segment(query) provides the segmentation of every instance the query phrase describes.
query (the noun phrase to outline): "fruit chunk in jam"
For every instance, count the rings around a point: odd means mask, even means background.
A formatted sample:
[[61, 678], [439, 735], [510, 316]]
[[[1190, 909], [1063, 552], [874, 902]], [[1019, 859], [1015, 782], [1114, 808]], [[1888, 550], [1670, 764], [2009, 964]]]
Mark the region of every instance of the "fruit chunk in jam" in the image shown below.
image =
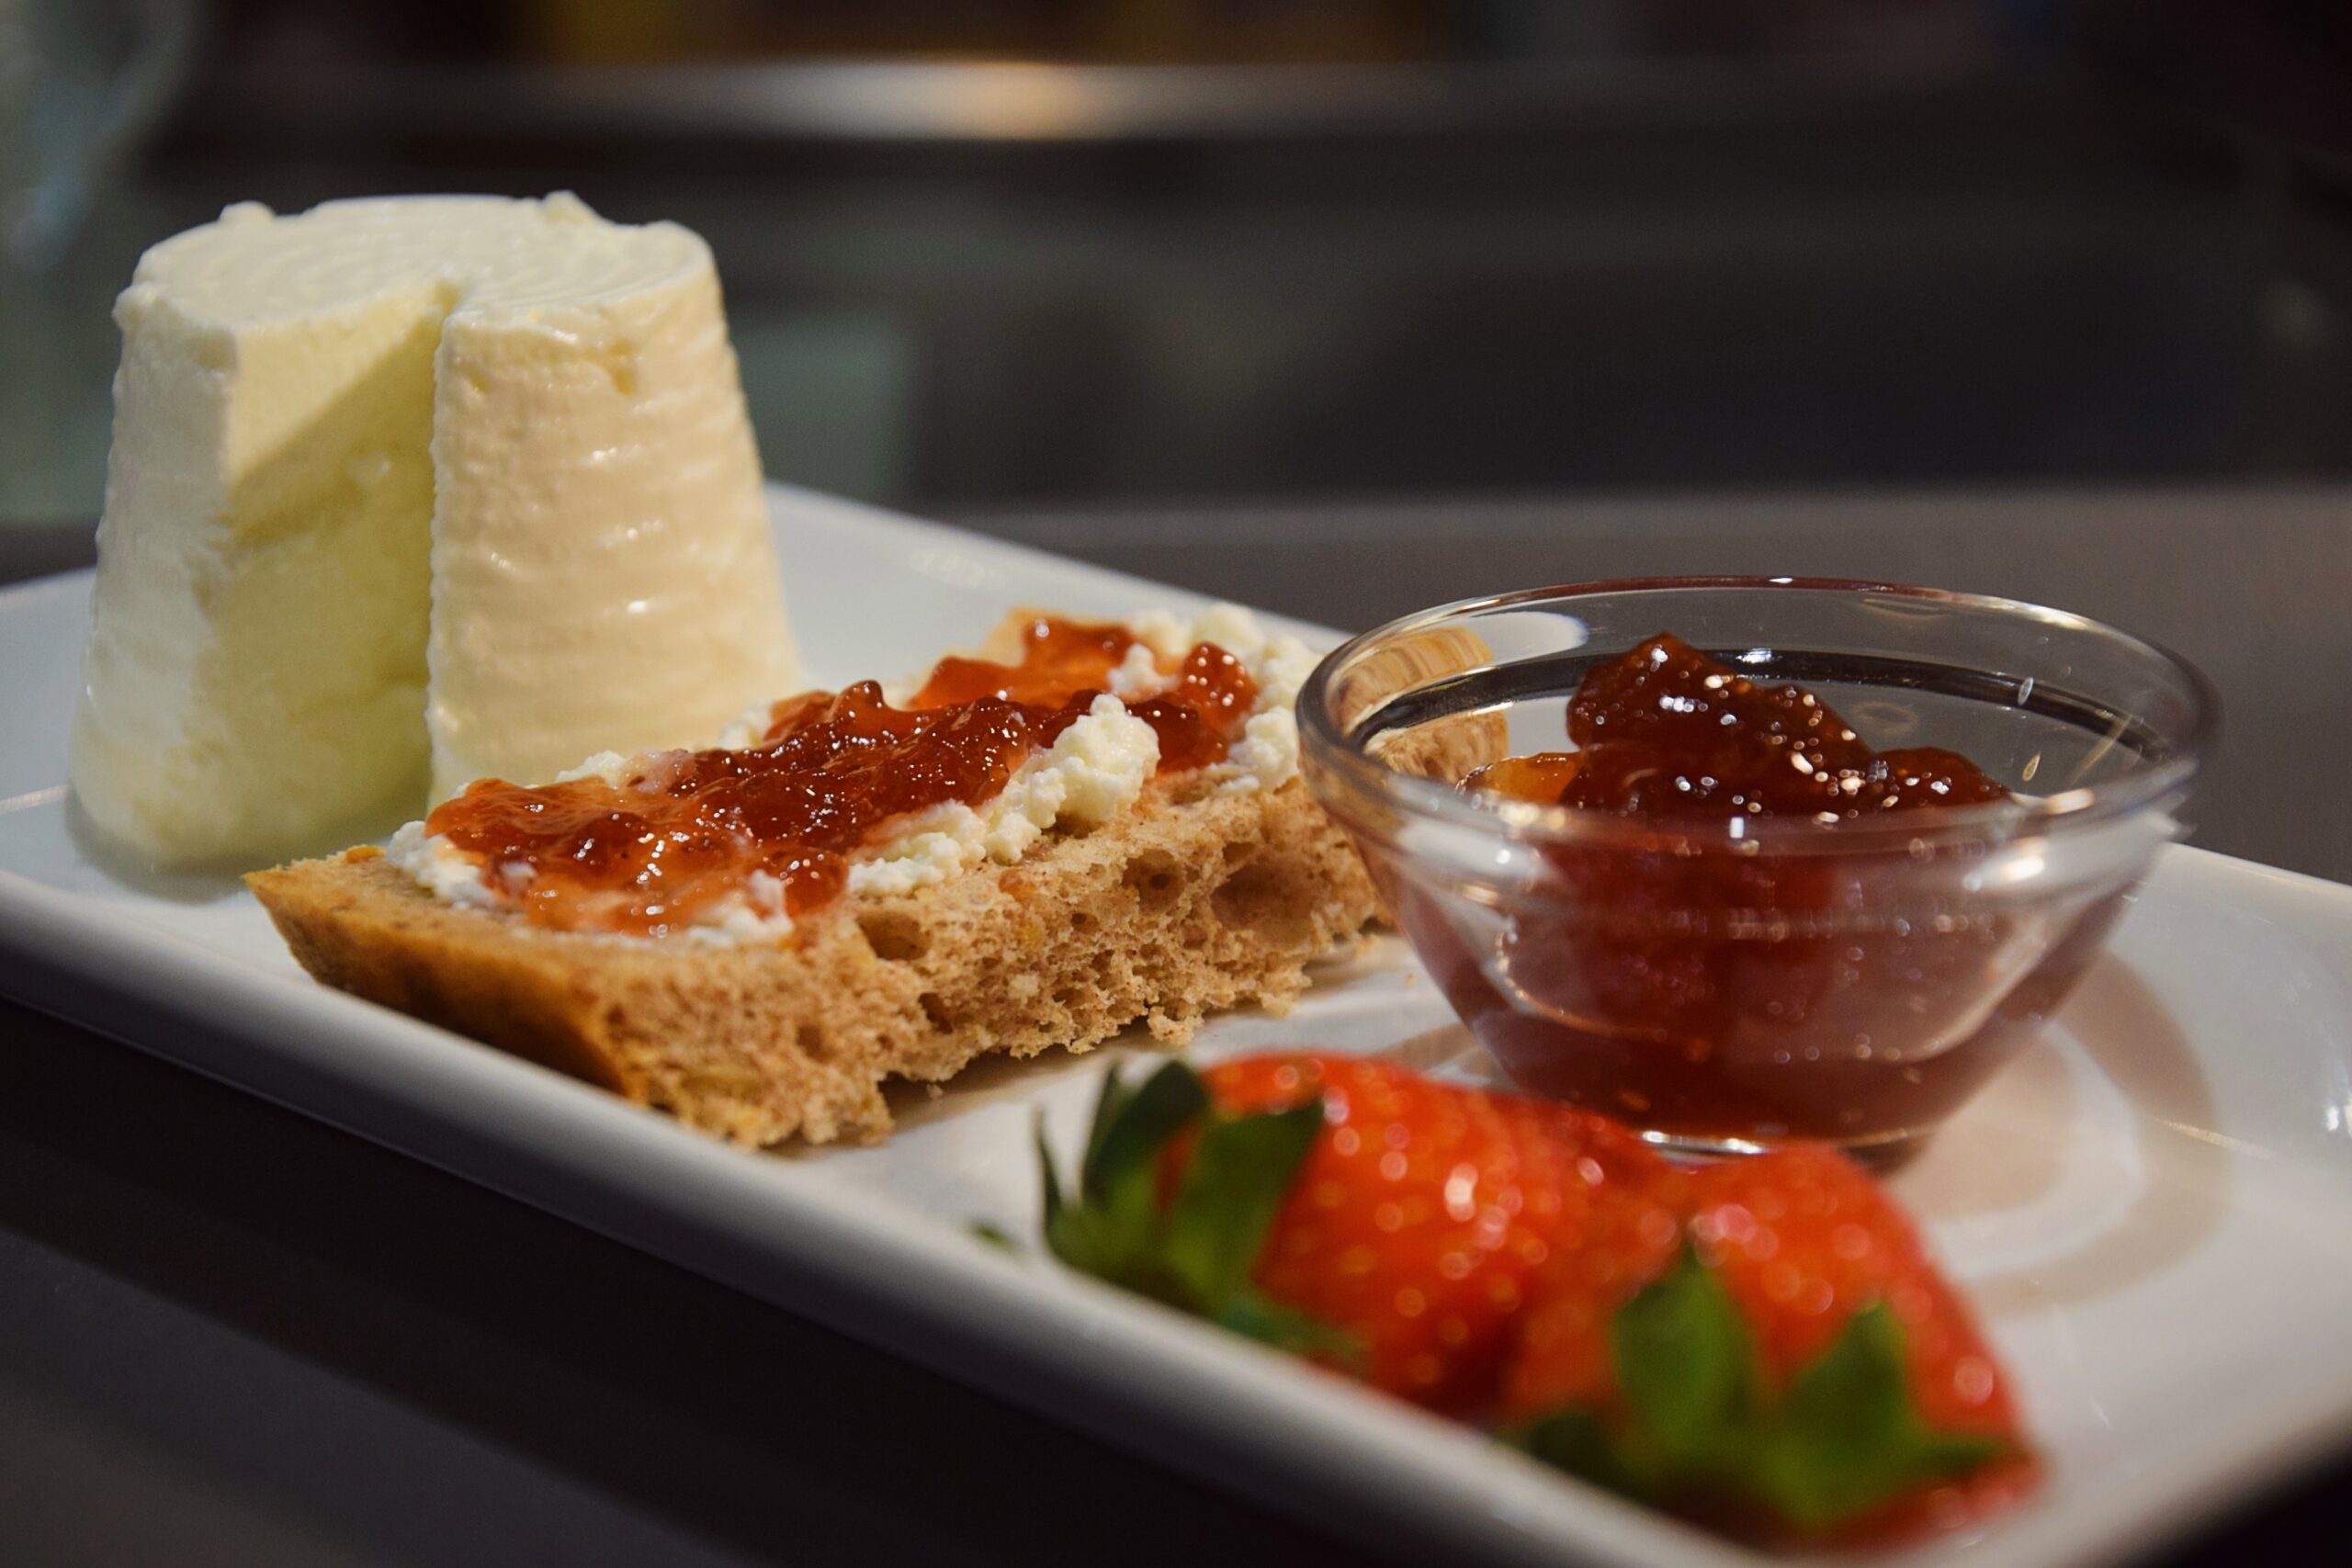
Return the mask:
[[2027, 1039], [2093, 956], [2119, 906], [2112, 897], [2052, 913], [2021, 913], [1980, 900], [1923, 894], [1923, 858], [1945, 854], [1927, 840], [1825, 853], [1786, 849], [1786, 838], [1742, 842], [1721, 827], [1728, 818], [1795, 820], [1827, 837], [1891, 816], [2009, 800], [2008, 792], [1965, 758], [1938, 748], [1874, 751], [1832, 710], [1801, 687], [1762, 685], [1663, 635], [1588, 672], [1567, 707], [1572, 750], [1504, 759], [1471, 773], [1463, 786], [1628, 818], [1658, 831], [1551, 846], [1552, 887], [1498, 916], [1464, 917], [1405, 890], [1399, 914], [1458, 1011], [1521, 1085], [1630, 1120], [1656, 1135], [1704, 1147], [1813, 1136], [1860, 1146], [1897, 1143], [1935, 1125]]
[[1463, 784], [1526, 799], [1636, 817], [1679, 818], [1805, 816], [1827, 824], [1892, 812], [2006, 800], [2008, 792], [1962, 755], [1933, 747], [1874, 752], [1837, 714], [1798, 685], [1759, 685], [1670, 636], [1661, 635], [1588, 673], [1569, 703], [1567, 730], [1579, 750], [1508, 759], [1474, 772]]
[[[659, 754], [618, 786], [595, 776], [536, 788], [481, 781], [429, 815], [425, 829], [481, 860], [486, 882], [538, 924], [656, 936], [685, 928], [734, 894], [797, 916], [836, 897], [846, 884], [849, 857], [895, 818], [949, 802], [978, 806], [1001, 792], [1020, 765], [1084, 716], [1141, 642], [1124, 627], [1038, 617], [1025, 627], [1013, 662], [945, 658], [904, 708], [892, 706], [872, 681], [836, 693], [807, 693], [775, 705], [764, 737], [751, 748]], [[1219, 761], [1257, 700], [1248, 670], [1227, 651], [1204, 642], [1173, 665], [1151, 659], [1161, 694], [1125, 704], [1159, 735], [1161, 773], [1184, 772]]]

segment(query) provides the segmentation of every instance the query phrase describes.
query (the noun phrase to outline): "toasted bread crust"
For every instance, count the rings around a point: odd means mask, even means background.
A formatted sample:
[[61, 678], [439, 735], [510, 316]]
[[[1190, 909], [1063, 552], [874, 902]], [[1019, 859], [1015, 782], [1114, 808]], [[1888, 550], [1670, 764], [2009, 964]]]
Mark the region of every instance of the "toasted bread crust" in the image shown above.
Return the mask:
[[1024, 1057], [1056, 1045], [1085, 1050], [1139, 1019], [1162, 1041], [1184, 1041], [1206, 1010], [1253, 1002], [1281, 1010], [1306, 987], [1306, 962], [1355, 935], [1374, 915], [1374, 891], [1353, 850], [1295, 779], [1275, 791], [1185, 796], [1157, 786], [1131, 811], [1089, 833], [1051, 835], [1017, 865], [974, 870], [912, 895], [848, 895], [806, 916], [781, 944], [719, 947], [550, 932], [509, 917], [441, 904], [372, 850], [294, 863], [246, 878], [299, 960], [320, 981], [617, 1090], [695, 1126], [748, 1145], [883, 1137], [891, 1125], [881, 1086], [893, 1077], [938, 1082], [991, 1051]]

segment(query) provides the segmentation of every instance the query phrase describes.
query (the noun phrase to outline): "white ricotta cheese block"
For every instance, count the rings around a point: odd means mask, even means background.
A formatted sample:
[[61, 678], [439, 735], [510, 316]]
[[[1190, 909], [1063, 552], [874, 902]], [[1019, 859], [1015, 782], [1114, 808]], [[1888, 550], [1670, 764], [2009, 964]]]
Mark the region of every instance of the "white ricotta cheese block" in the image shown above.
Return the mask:
[[568, 195], [543, 200], [422, 197], [335, 202], [285, 219], [249, 204], [151, 249], [116, 308], [124, 338], [94, 615], [70, 766], [77, 798], [96, 824], [156, 863], [254, 863], [389, 826], [480, 775], [537, 783], [589, 753], [707, 743], [747, 704], [789, 690], [796, 675], [752, 442], [708, 248], [683, 227], [611, 225]]

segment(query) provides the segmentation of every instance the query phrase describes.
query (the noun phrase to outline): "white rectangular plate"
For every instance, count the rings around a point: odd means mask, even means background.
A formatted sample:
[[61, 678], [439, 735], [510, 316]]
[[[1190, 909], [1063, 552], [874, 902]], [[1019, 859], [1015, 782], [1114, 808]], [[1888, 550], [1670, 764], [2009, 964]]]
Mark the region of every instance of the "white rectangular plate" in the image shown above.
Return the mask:
[[[85, 855], [64, 791], [64, 746], [88, 604], [85, 573], [0, 593], [0, 974], [20, 998], [518, 1196], [1209, 1479], [1395, 1546], [1424, 1545], [1453, 1561], [1700, 1565], [1755, 1561], [1743, 1552], [1546, 1472], [1482, 1439], [1112, 1291], [975, 1243], [967, 1224], [988, 1218], [1034, 1240], [1033, 1107], [1070, 1147], [1105, 1059], [1061, 1055], [977, 1068], [935, 1101], [910, 1094], [886, 1146], [754, 1155], [713, 1143], [613, 1097], [308, 982], [250, 898], [223, 880], [123, 877]], [[2184, 849], [2169, 852], [2060, 1023], [1894, 1180], [1989, 1323], [2053, 1464], [2045, 1495], [1980, 1534], [1912, 1555], [2002, 1564], [2079, 1563], [2120, 1558], [2352, 1436], [2352, 890]], [[820, 682], [916, 671], [1021, 603], [1100, 615], [1193, 602], [1184, 593], [806, 493], [778, 491], [774, 506], [797, 627]], [[1407, 1055], [1470, 1076], [1483, 1064], [1411, 961], [1392, 939], [1327, 974], [1291, 1018], [1232, 1015], [1201, 1032], [1196, 1056], [1303, 1043]]]

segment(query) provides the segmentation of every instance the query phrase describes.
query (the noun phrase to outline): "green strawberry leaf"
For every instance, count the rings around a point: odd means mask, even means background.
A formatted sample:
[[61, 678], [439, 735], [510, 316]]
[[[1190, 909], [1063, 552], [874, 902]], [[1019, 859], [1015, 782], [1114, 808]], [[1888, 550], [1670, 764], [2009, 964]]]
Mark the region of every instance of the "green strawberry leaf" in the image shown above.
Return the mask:
[[1042, 1192], [1042, 1225], [1046, 1235], [1051, 1235], [1064, 1205], [1057, 1163], [1046, 1135], [1046, 1119], [1041, 1108], [1033, 1117], [1033, 1140], [1039, 1161]]
[[1620, 1307], [1610, 1324], [1611, 1361], [1627, 1414], [1616, 1422], [1588, 1407], [1566, 1407], [1527, 1425], [1507, 1439], [1546, 1462], [1627, 1495], [1650, 1500], [1698, 1489], [1733, 1465], [1756, 1426], [1758, 1402], [1756, 1352], [1745, 1322], [1716, 1278], [1687, 1247], [1674, 1265]]
[[1115, 1065], [1105, 1071], [1089, 1127], [1087, 1143], [1081, 1159], [1080, 1176], [1080, 1197], [1088, 1201], [1099, 1200], [1103, 1183], [1102, 1149], [1111, 1128], [1120, 1121], [1135, 1092]]
[[1151, 1207], [1158, 1154], [1182, 1128], [1209, 1111], [1207, 1091], [1197, 1075], [1182, 1062], [1170, 1060], [1132, 1093], [1107, 1084], [1098, 1105], [1098, 1123], [1091, 1133], [1081, 1183], [1081, 1199], [1129, 1220], [1141, 1220]]
[[1647, 1466], [1679, 1473], [1704, 1472], [1719, 1466], [1727, 1446], [1753, 1425], [1758, 1385], [1756, 1348], [1739, 1311], [1714, 1275], [1687, 1246], [1676, 1264], [1620, 1308], [1611, 1323], [1611, 1355], [1621, 1389], [1648, 1452]]
[[[1035, 1137], [1044, 1175], [1046, 1239], [1052, 1253], [1071, 1267], [1213, 1321], [1274, 1348], [1349, 1366], [1361, 1362], [1363, 1350], [1353, 1336], [1261, 1297], [1249, 1284], [1270, 1226], [1324, 1122], [1319, 1099], [1279, 1113], [1216, 1117], [1202, 1080], [1182, 1063], [1171, 1061], [1133, 1089], [1114, 1070], [1098, 1095], [1075, 1193], [1065, 1195], [1040, 1122]], [[1181, 1182], [1163, 1213], [1159, 1201], [1161, 1156], [1170, 1141], [1197, 1124], [1201, 1132]]]
[[1149, 1237], [1120, 1227], [1100, 1207], [1079, 1201], [1065, 1191], [1046, 1133], [1043, 1112], [1036, 1117], [1033, 1134], [1040, 1168], [1042, 1196], [1042, 1232], [1048, 1250], [1065, 1264], [1080, 1271], [1140, 1289], [1135, 1264]]
[[1555, 1468], [1637, 1500], [1649, 1500], [1656, 1495], [1656, 1483], [1647, 1469], [1622, 1448], [1619, 1436], [1612, 1433], [1599, 1413], [1588, 1408], [1573, 1407], [1558, 1411], [1504, 1435], [1504, 1440]]
[[1163, 1249], [1164, 1221], [1158, 1209], [1159, 1156], [1172, 1137], [1209, 1113], [1206, 1091], [1197, 1076], [1182, 1063], [1170, 1062], [1133, 1090], [1106, 1091], [1107, 1125], [1089, 1140], [1094, 1150], [1082, 1198], [1083, 1211], [1092, 1216], [1101, 1243], [1097, 1271], [1179, 1305], [1190, 1305], [1180, 1292], [1171, 1292]]
[[1612, 1359], [1627, 1414], [1613, 1420], [1587, 1406], [1556, 1411], [1508, 1436], [1510, 1440], [1546, 1462], [1640, 1500], [1742, 1499], [1767, 1506], [1801, 1530], [1819, 1533], [1920, 1488], [1963, 1473], [2007, 1450], [1997, 1439], [1932, 1430], [1913, 1398], [1901, 1325], [1883, 1301], [1858, 1312], [1830, 1348], [1804, 1370], [1778, 1398], [1769, 1396], [1753, 1335], [1717, 1277], [1688, 1249], [1675, 1266], [1622, 1306], [1611, 1325]]
[[1318, 1099], [1286, 1111], [1213, 1121], [1203, 1132], [1183, 1180], [1167, 1213], [1161, 1258], [1206, 1314], [1216, 1316], [1248, 1281], [1264, 1245], [1266, 1235], [1325, 1119]]
[[1348, 1370], [1361, 1366], [1364, 1348], [1355, 1337], [1332, 1325], [1270, 1301], [1252, 1289], [1245, 1287], [1233, 1292], [1215, 1319], [1224, 1328], [1295, 1356], [1318, 1357]]
[[1133, 1089], [1115, 1069], [1106, 1073], [1091, 1121], [1075, 1193], [1064, 1193], [1040, 1122], [1036, 1142], [1045, 1181], [1045, 1235], [1050, 1250], [1070, 1267], [1183, 1307], [1193, 1307], [1159, 1257], [1162, 1226], [1155, 1204], [1158, 1155], [1172, 1136], [1208, 1111], [1205, 1089], [1188, 1066], [1170, 1061]]
[[1787, 1391], [1767, 1439], [1755, 1452], [1749, 1481], [1758, 1495], [1802, 1529], [1819, 1529], [1863, 1513], [1910, 1491], [1965, 1472], [2003, 1451], [2004, 1445], [1993, 1438], [1934, 1431], [1924, 1423], [1911, 1394], [1901, 1325], [1883, 1301], [1858, 1313], [1832, 1346], [1800, 1373]]

